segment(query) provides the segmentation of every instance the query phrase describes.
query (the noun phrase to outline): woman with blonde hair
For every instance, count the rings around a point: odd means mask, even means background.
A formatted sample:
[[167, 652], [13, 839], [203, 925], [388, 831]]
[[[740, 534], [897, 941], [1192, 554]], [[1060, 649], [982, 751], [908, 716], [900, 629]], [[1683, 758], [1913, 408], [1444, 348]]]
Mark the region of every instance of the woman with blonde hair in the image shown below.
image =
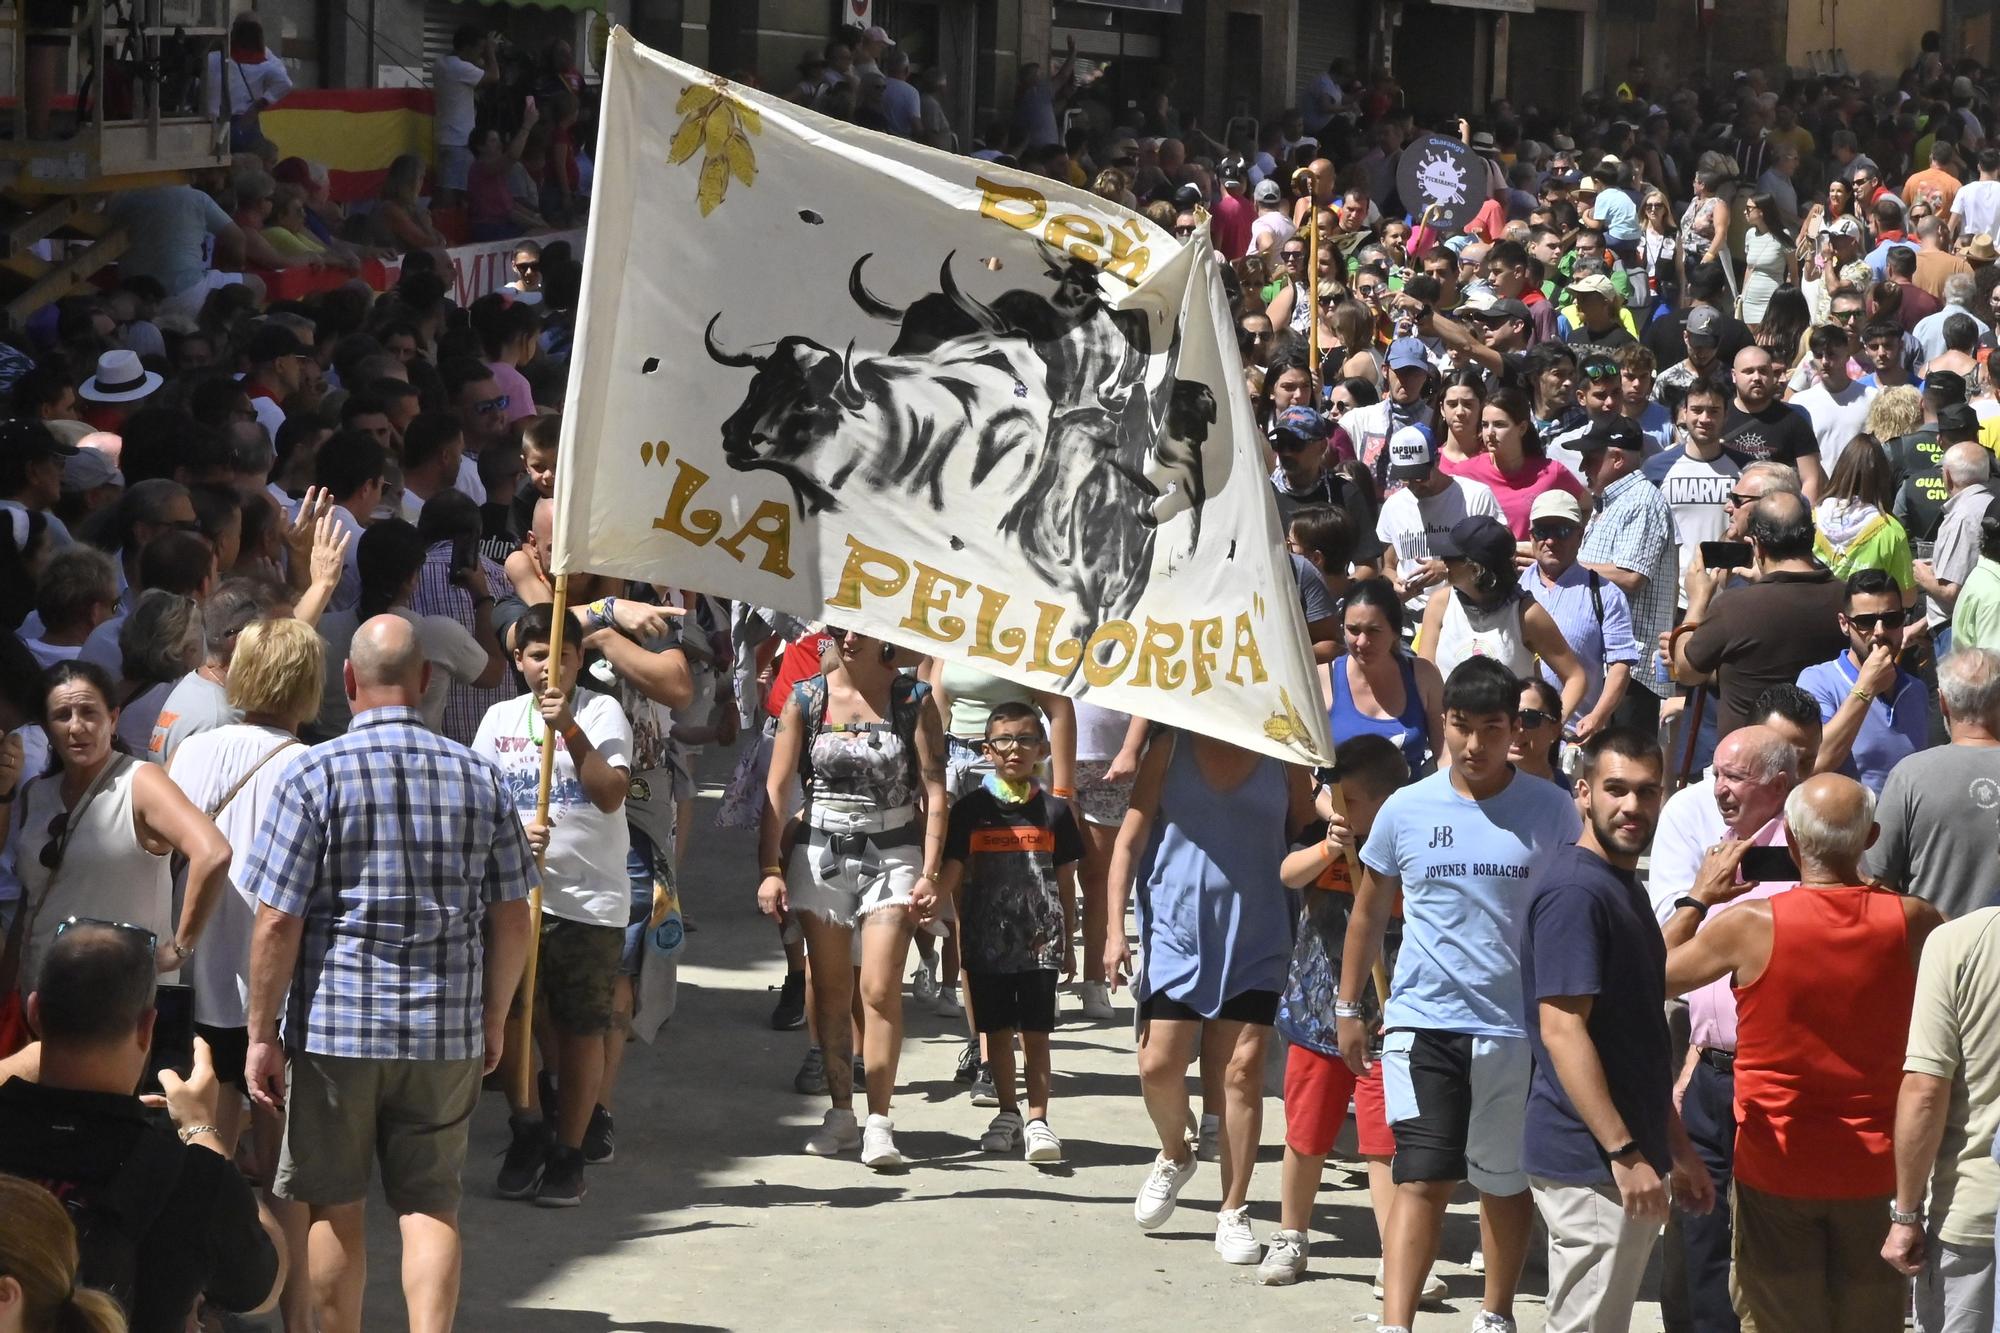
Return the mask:
[[1891, 441], [1913, 432], [1923, 423], [1923, 405], [1920, 391], [1914, 385], [1900, 385], [1882, 389], [1871, 403], [1864, 423], [1867, 434], [1877, 440]]
[[443, 249], [450, 244], [435, 225], [429, 209], [419, 197], [425, 169], [423, 159], [415, 154], [404, 154], [394, 159], [385, 174], [378, 203], [368, 219], [368, 243], [388, 249], [398, 254], [422, 248]]
[[77, 1286], [79, 1251], [77, 1234], [66, 1209], [43, 1187], [16, 1177], [0, 1176], [0, 1333], [125, 1333], [128, 1325], [122, 1312], [109, 1294]]
[[[227, 689], [229, 705], [240, 712], [242, 721], [185, 738], [172, 754], [167, 774], [236, 849], [253, 847], [271, 801], [291, 763], [307, 751], [297, 734], [302, 724], [318, 715], [324, 679], [324, 644], [315, 629], [299, 620], [289, 618], [253, 621], [240, 632], [230, 665]], [[226, 1142], [237, 1140], [247, 1102], [246, 1059], [250, 940], [258, 902], [253, 888], [232, 877], [217, 895], [200, 950], [186, 967], [194, 988], [195, 1031], [209, 1044], [218, 1083], [224, 1085], [216, 1120]], [[303, 1208], [272, 1197], [270, 1203], [286, 1234], [290, 1275], [280, 1299], [288, 1327], [309, 1327], [311, 1292], [306, 1277], [307, 1214]], [[282, 1116], [254, 1113], [254, 1156], [273, 1173], [284, 1128]]]
[[1131, 190], [1128, 178], [1120, 169], [1107, 168], [1098, 172], [1091, 185], [1092, 192], [1100, 197], [1130, 209], [1137, 209], [1136, 197]]

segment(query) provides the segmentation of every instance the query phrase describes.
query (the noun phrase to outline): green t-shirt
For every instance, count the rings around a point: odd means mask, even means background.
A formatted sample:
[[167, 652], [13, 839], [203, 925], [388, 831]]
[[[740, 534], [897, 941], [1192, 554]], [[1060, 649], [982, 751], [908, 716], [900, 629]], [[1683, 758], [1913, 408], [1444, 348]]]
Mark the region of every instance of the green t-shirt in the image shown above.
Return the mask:
[[1982, 556], [1962, 587], [1952, 614], [1953, 649], [1978, 648], [2000, 651], [2000, 563]]
[[1902, 524], [1889, 515], [1880, 515], [1877, 520], [1868, 524], [1859, 535], [1840, 548], [1834, 548], [1822, 532], [1815, 540], [1815, 553], [1838, 579], [1845, 580], [1858, 570], [1874, 568], [1887, 572], [1906, 593], [1913, 587], [1912, 554], [1907, 533]]

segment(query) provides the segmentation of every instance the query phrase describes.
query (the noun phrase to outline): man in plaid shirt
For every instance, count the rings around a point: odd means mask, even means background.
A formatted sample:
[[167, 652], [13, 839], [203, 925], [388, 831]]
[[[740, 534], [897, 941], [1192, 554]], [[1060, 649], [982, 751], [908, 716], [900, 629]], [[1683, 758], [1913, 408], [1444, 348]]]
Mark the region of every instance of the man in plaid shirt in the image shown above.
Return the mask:
[[312, 1278], [321, 1329], [341, 1333], [362, 1328], [364, 1205], [372, 1162], [379, 1154], [386, 1198], [399, 1215], [405, 1248], [404, 1291], [411, 1330], [447, 1330], [456, 1308], [460, 1266], [457, 1211], [467, 1134], [483, 1074], [496, 1067], [530, 936], [531, 854], [496, 769], [464, 747], [427, 730], [417, 709], [429, 671], [411, 625], [396, 615], [371, 618], [355, 635], [343, 676], [354, 719], [347, 733], [291, 761], [240, 881], [260, 902], [252, 943], [247, 1074], [256, 1101], [288, 1114], [275, 1192], [309, 1205], [313, 1223], [330, 1227], [335, 1245], [315, 1246]]
[[1678, 538], [1672, 510], [1663, 494], [1643, 473], [1645, 439], [1636, 422], [1621, 416], [1599, 422], [1571, 443], [1583, 456], [1583, 469], [1598, 506], [1579, 553], [1579, 563], [1615, 584], [1625, 595], [1631, 609], [1632, 633], [1645, 657], [1633, 674], [1636, 688], [1628, 688], [1613, 720], [1649, 733], [1658, 727], [1660, 699], [1673, 697], [1673, 684], [1662, 678], [1655, 666], [1659, 636], [1671, 627], [1677, 600]]

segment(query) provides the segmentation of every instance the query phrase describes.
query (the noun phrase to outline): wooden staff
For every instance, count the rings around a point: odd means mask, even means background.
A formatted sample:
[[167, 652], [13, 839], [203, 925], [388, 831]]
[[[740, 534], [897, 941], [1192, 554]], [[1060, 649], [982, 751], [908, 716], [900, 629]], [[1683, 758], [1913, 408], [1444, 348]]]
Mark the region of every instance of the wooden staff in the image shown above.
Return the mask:
[[[534, 1106], [533, 1012], [536, 992], [542, 893], [541, 880], [546, 858], [546, 847], [537, 857], [537, 875], [530, 895], [531, 931], [523, 969], [520, 1017], [508, 1040], [517, 1053], [514, 1090], [519, 1106]], [[556, 728], [547, 725], [542, 743], [535, 821], [546, 824], [549, 811], [555, 754]], [[554, 643], [548, 670], [559, 674], [565, 618], [568, 614], [567, 574], [559, 574], [554, 577], [552, 615]], [[531, 715], [540, 709], [531, 708]]]
[[1294, 175], [1294, 185], [1303, 183], [1308, 206], [1308, 272], [1306, 302], [1307, 306], [1310, 365], [1309, 372], [1313, 406], [1320, 406], [1322, 389], [1320, 331], [1317, 290], [1320, 282], [1320, 233], [1317, 202], [1314, 198], [1314, 180], [1309, 169], [1301, 168]]
[[[1389, 996], [1389, 979], [1384, 962], [1378, 957], [1373, 966], [1371, 977], [1381, 1006], [1385, 1012]], [[1344, 855], [1350, 882], [1357, 898], [1360, 891], [1362, 868], [1351, 845]], [[1344, 822], [1347, 818], [1348, 810], [1337, 776], [1328, 786], [1334, 811]], [[1350, 824], [1350, 842], [1354, 832]]]

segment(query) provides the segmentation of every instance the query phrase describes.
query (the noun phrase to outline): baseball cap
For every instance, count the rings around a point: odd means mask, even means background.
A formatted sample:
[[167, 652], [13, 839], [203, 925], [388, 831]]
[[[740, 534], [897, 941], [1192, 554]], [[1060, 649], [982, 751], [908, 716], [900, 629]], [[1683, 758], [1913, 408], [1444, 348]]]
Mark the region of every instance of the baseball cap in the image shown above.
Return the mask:
[[1512, 533], [1500, 520], [1487, 514], [1469, 516], [1455, 523], [1448, 534], [1459, 553], [1455, 558], [1470, 562], [1490, 571], [1504, 586], [1514, 581], [1514, 557], [1516, 546]]
[[1231, 156], [1226, 158], [1219, 164], [1218, 177], [1224, 183], [1247, 181], [1247, 167], [1241, 157]]
[[110, 455], [96, 448], [80, 448], [65, 461], [61, 485], [62, 492], [74, 494], [94, 489], [107, 484], [121, 486], [125, 484], [122, 473]]
[[1525, 304], [1516, 298], [1495, 297], [1482, 303], [1471, 312], [1474, 317], [1486, 322], [1500, 323], [1511, 319], [1530, 320], [1532, 317]]
[[1959, 403], [1967, 400], [1967, 386], [1964, 377], [1958, 373], [1946, 370], [1936, 370], [1925, 375], [1923, 390], [1925, 397], [1938, 404]]
[[1531, 523], [1547, 518], [1579, 523], [1583, 521], [1581, 508], [1575, 496], [1567, 491], [1559, 489], [1550, 489], [1537, 496], [1531, 508], [1530, 515]]
[[1253, 190], [1253, 197], [1256, 202], [1263, 203], [1276, 203], [1282, 200], [1282, 191], [1279, 185], [1275, 180], [1267, 178], [1258, 183]]
[[1572, 445], [1578, 452], [1586, 454], [1597, 450], [1615, 447], [1635, 451], [1643, 451], [1645, 438], [1634, 421], [1622, 415], [1594, 422], [1590, 429], [1574, 440]]
[[864, 33], [864, 40], [889, 45], [895, 45], [893, 38], [881, 26], [877, 25], [866, 29]]
[[1686, 337], [1704, 340], [1712, 343], [1719, 342], [1723, 323], [1723, 316], [1719, 310], [1710, 306], [1697, 306], [1689, 312], [1685, 326]]
[[1947, 432], [1955, 433], [1978, 432], [1980, 425], [1976, 410], [1969, 402], [1951, 402], [1937, 408], [1936, 415], [1937, 426], [1941, 434]]
[[1278, 414], [1272, 426], [1271, 436], [1275, 444], [1281, 437], [1288, 437], [1303, 441], [1324, 441], [1330, 434], [1328, 423], [1321, 413], [1309, 407], [1295, 406], [1284, 409]]
[[1421, 342], [1413, 338], [1401, 338], [1392, 342], [1387, 350], [1386, 365], [1390, 371], [1415, 367], [1430, 371], [1431, 364], [1427, 351]]
[[1190, 182], [1179, 187], [1174, 196], [1174, 203], [1179, 208], [1191, 208], [1205, 203], [1205, 195], [1199, 185]]
[[1413, 424], [1399, 429], [1391, 435], [1387, 446], [1389, 453], [1389, 478], [1406, 481], [1428, 475], [1437, 464], [1437, 447], [1429, 429], [1419, 424]]
[[1572, 296], [1586, 294], [1596, 295], [1608, 298], [1615, 298], [1617, 294], [1615, 286], [1609, 277], [1603, 274], [1590, 274], [1570, 282], [1568, 290]]
[[250, 339], [246, 351], [247, 360], [254, 365], [272, 362], [286, 356], [305, 354], [309, 349], [293, 329], [282, 324], [267, 322], [257, 328]]
[[28, 457], [53, 456], [66, 458], [78, 453], [78, 447], [60, 440], [46, 424], [35, 418], [16, 417], [0, 422], [0, 451], [16, 453]]
[[1829, 234], [1859, 239], [1863, 231], [1858, 218], [1848, 215], [1832, 220], [1826, 224], [1825, 229]]

